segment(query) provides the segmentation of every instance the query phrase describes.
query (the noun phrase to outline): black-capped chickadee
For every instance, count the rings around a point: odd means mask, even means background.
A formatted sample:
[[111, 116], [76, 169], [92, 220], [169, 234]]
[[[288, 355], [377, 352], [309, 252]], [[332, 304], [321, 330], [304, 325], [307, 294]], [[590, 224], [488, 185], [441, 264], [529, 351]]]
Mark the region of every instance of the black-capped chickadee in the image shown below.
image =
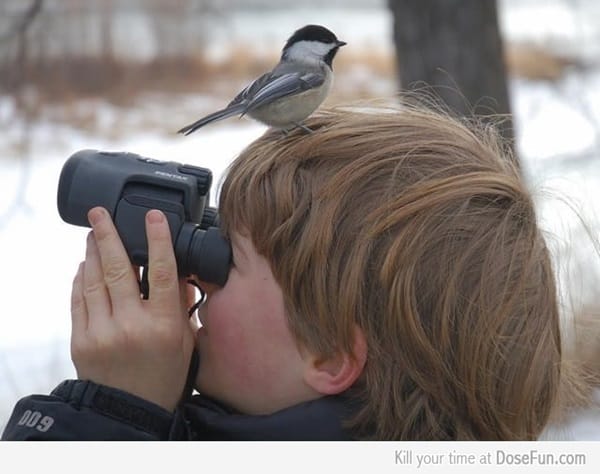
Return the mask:
[[325, 99], [331, 87], [333, 79], [332, 62], [339, 48], [347, 43], [338, 40], [334, 33], [320, 25], [307, 25], [297, 30], [287, 41], [282, 51], [280, 62], [269, 72], [261, 76], [244, 89], [223, 109], [215, 112], [177, 131], [187, 136], [206, 124], [236, 115], [247, 115], [267, 125], [288, 131], [295, 127], [300, 127], [310, 132], [301, 122], [314, 112]]

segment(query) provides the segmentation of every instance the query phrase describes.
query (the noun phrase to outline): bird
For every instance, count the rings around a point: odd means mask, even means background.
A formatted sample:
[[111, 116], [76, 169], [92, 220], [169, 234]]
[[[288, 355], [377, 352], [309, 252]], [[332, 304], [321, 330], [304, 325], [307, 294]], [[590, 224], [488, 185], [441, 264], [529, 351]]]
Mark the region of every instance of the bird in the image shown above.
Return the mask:
[[332, 62], [339, 49], [348, 43], [339, 40], [333, 32], [321, 25], [309, 24], [298, 29], [288, 38], [282, 50], [280, 61], [272, 70], [262, 75], [248, 85], [224, 108], [208, 115], [180, 129], [179, 133], [187, 136], [205, 125], [237, 115], [242, 116], [246, 115], [266, 125], [281, 129], [286, 133], [298, 126], [307, 132], [313, 131], [301, 123], [316, 110], [326, 98], [332, 85], [333, 79]]

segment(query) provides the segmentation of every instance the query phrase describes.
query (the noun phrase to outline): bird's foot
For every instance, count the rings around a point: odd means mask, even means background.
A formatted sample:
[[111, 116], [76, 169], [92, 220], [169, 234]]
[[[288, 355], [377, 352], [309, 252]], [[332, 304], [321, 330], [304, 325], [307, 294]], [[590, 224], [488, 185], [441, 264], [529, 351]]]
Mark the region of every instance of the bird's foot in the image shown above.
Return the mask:
[[302, 129], [303, 130], [308, 134], [313, 133], [313, 130], [301, 123], [294, 123], [295, 126]]

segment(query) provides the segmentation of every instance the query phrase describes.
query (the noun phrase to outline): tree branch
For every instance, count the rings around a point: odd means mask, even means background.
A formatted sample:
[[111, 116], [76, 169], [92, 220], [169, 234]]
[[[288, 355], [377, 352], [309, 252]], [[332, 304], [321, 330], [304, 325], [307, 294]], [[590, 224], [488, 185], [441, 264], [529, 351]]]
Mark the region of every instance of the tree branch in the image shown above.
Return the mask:
[[4, 33], [0, 34], [0, 43], [6, 42], [17, 36], [18, 36], [24, 33], [32, 23], [35, 18], [41, 10], [43, 4], [43, 0], [32, 0], [32, 2], [21, 18], [17, 21]]

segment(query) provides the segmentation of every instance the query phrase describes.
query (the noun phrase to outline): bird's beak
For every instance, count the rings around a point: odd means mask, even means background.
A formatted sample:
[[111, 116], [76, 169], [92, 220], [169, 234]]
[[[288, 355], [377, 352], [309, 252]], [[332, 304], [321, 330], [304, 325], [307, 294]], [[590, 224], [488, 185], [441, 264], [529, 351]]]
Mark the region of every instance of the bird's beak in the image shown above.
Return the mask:
[[336, 44], [338, 48], [343, 46], [347, 44], [346, 42], [342, 41], [337, 41], [337, 43]]

